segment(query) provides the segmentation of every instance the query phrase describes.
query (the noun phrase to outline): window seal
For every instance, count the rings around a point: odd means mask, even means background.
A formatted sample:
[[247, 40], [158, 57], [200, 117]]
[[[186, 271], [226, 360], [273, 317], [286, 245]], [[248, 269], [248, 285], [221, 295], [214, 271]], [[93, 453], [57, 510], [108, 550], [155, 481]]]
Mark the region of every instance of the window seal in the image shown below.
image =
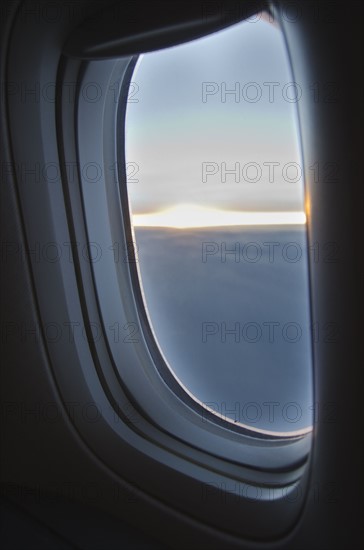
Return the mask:
[[[159, 370], [152, 366], [157, 358], [151, 353], [152, 341], [143, 315], [144, 307], [141, 301], [141, 296], [135, 296], [135, 265], [128, 263], [122, 267], [120, 262], [108, 265], [118, 272], [113, 284], [118, 280], [118, 285], [127, 283], [133, 298], [128, 306], [133, 313], [127, 322], [137, 320], [137, 325], [142, 328], [140, 335], [143, 343], [143, 350], [140, 363], [147, 366], [134, 369], [132, 373], [120, 366], [120, 352], [110, 340], [111, 335], [105, 328], [111, 326], [116, 319], [116, 314], [107, 319], [106, 309], [100, 313], [105, 334], [109, 336], [109, 350], [113, 359], [114, 368], [118, 369], [123, 368], [123, 385], [127, 387], [127, 392], [139, 406], [145, 418], [155, 426], [182, 441], [186, 441], [204, 451], [234, 462], [245, 463], [241, 458], [243, 441], [249, 451], [245, 464], [253, 468], [274, 469], [287, 469], [289, 464], [302, 463], [308, 454], [311, 435], [298, 438], [285, 438], [265, 439], [231, 430], [228, 423], [223, 422], [219, 425], [214, 418], [210, 419], [198, 409], [194, 408], [175, 394], [159, 374]], [[117, 240], [117, 235], [125, 234], [122, 244], [125, 248], [131, 235], [129, 218], [125, 203], [126, 196], [120, 198], [120, 194], [126, 192], [124, 182], [119, 182], [118, 191], [106, 168], [112, 164], [119, 167], [113, 176], [125, 177], [125, 159], [119, 157], [123, 149], [120, 143], [103, 145], [103, 153], [112, 149], [118, 155], [114, 164], [112, 159], [98, 159], [108, 179], [105, 183], [106, 196], [101, 200], [107, 201], [105, 212], [112, 209], [116, 219], [110, 221], [117, 227], [109, 244]], [[86, 158], [80, 149], [88, 149], [87, 138], [90, 128], [83, 130], [81, 120], [89, 120], [92, 111], [87, 104], [78, 104], [78, 120], [79, 164], [86, 164], [91, 157]], [[90, 242], [96, 239], [97, 231], [93, 226], [96, 222], [90, 208], [93, 199], [88, 196], [87, 185], [81, 181], [84, 207]], [[103, 261], [93, 265], [93, 276], [99, 305], [102, 309], [102, 293], [111, 285], [110, 281], [105, 285], [106, 270], [105, 263], [102, 277], [100, 266]], [[92, 71], [99, 66], [99, 62], [89, 62], [84, 74], [89, 81], [95, 81], [96, 75]], [[124, 101], [127, 93], [125, 80], [119, 88]], [[107, 107], [103, 106], [102, 116], [108, 116], [110, 121], [115, 113], [107, 115]], [[218, 434], [223, 438], [224, 444], [217, 444], [215, 439]], [[293, 448], [299, 449], [297, 458], [292, 460]], [[282, 447], [286, 447], [288, 459], [283, 458]], [[269, 460], [263, 458], [267, 448], [270, 452]], [[123, 114], [119, 111], [118, 120], [119, 125]], [[100, 194], [97, 204], [100, 210], [101, 201]], [[114, 300], [119, 299], [115, 287]], [[229, 452], [229, 446], [235, 448], [235, 452]], [[100, 119], [94, 127], [101, 127]], [[201, 438], [201, 434], [205, 435], [209, 442]], [[117, 312], [122, 310], [121, 300]], [[155, 392], [153, 398], [150, 394], [152, 388]], [[258, 456], [253, 457], [255, 447]], [[108, 216], [104, 213], [104, 224]], [[114, 62], [114, 68], [121, 62]], [[115, 109], [115, 104], [111, 104], [110, 108]], [[115, 206], [119, 202], [119, 212]], [[100, 231], [104, 230], [99, 223]], [[257, 458], [261, 453], [262, 459]], [[199, 435], [193, 436], [194, 432]]]

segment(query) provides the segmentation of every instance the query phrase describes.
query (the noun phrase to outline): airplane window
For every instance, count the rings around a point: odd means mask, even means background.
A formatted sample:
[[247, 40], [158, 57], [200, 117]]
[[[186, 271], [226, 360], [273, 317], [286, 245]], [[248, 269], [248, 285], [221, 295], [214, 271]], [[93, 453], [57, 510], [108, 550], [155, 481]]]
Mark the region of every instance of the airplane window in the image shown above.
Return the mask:
[[125, 138], [128, 196], [139, 281], [149, 322], [162, 358], [183, 390], [206, 410], [231, 423], [264, 435], [297, 436], [312, 430], [312, 396], [311, 331], [305, 203], [297, 108], [303, 92], [292, 76], [282, 32], [266, 14], [259, 14], [246, 21], [189, 43], [140, 56], [134, 70], [127, 104]]

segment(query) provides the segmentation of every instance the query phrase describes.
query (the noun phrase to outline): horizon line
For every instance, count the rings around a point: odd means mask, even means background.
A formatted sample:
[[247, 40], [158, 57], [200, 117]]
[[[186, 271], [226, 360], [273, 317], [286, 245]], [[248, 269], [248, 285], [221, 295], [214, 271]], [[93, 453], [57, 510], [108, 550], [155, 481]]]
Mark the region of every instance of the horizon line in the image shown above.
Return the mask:
[[196, 205], [184, 204], [158, 212], [143, 214], [132, 214], [131, 216], [134, 227], [166, 227], [180, 229], [212, 227], [253, 226], [305, 225], [307, 220], [306, 215], [304, 211], [273, 211], [269, 212], [259, 211], [234, 211], [214, 209], [203, 207]]

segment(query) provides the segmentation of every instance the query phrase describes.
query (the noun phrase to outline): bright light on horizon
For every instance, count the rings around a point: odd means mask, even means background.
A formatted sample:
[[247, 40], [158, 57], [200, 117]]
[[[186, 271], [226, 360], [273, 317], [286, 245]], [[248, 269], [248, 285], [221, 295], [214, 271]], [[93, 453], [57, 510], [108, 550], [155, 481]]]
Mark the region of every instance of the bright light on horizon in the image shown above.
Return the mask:
[[133, 225], [136, 227], [166, 227], [183, 229], [188, 228], [216, 227], [227, 226], [246, 226], [275, 225], [304, 225], [306, 222], [306, 214], [302, 211], [280, 211], [264, 212], [252, 211], [248, 212], [240, 211], [232, 211], [202, 207], [194, 204], [182, 204], [162, 211], [145, 214], [136, 214], [132, 215]]

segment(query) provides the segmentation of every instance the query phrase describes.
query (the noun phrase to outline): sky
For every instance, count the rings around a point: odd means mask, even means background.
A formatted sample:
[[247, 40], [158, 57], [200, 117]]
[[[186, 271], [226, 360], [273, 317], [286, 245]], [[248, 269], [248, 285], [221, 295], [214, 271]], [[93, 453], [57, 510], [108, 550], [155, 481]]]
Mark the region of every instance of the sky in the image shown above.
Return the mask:
[[[132, 78], [133, 84], [126, 113], [126, 162], [130, 163], [128, 189], [132, 214], [159, 212], [182, 204], [214, 209], [241, 211], [304, 211], [303, 184], [297, 126], [296, 103], [291, 101], [297, 90], [289, 84], [292, 80], [282, 34], [276, 27], [262, 19], [256, 22], [244, 22], [193, 42], [140, 56]], [[236, 90], [235, 94], [224, 93], [229, 90]]]

